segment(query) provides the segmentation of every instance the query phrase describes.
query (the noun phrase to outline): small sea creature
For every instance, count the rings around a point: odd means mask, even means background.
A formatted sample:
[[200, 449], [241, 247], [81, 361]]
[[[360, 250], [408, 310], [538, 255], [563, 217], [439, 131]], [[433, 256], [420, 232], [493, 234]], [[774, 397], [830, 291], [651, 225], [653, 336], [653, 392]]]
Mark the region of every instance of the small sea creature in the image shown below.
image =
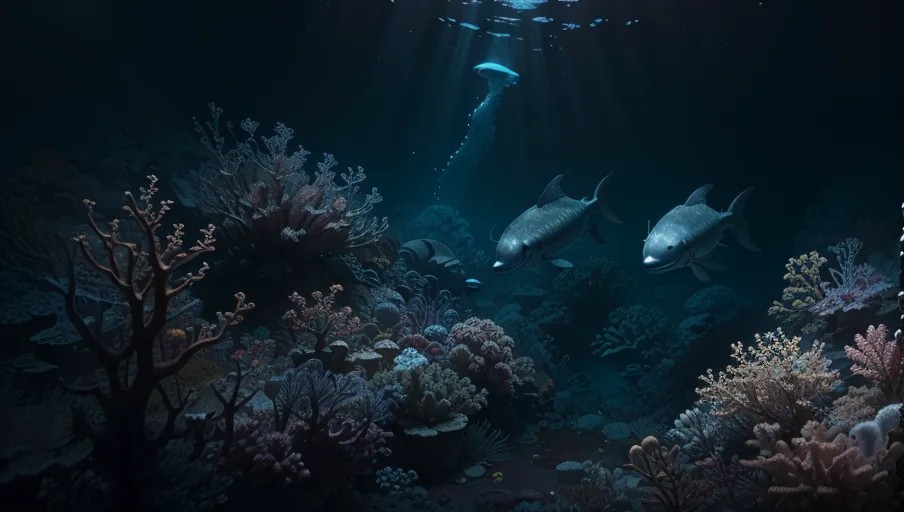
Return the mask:
[[496, 482], [502, 482], [503, 480], [503, 473], [501, 472], [496, 472], [491, 475], [495, 483]]
[[749, 227], [744, 217], [744, 210], [753, 188], [744, 189], [733, 201], [726, 212], [721, 213], [706, 205], [705, 197], [714, 185], [704, 185], [695, 191], [683, 205], [676, 206], [657, 222], [644, 241], [643, 256], [643, 266], [649, 273], [662, 273], [682, 268], [689, 267], [697, 278], [703, 281], [709, 281], [708, 271], [725, 270], [725, 267], [709, 259], [714, 250], [721, 245], [721, 240], [725, 230], [732, 229], [739, 243], [749, 251], [760, 251], [750, 235]]
[[531, 207], [514, 220], [505, 230], [498, 241], [493, 269], [497, 273], [508, 273], [517, 269], [533, 267], [547, 261], [560, 268], [572, 268], [573, 264], [555, 255], [567, 248], [583, 233], [588, 232], [600, 243], [606, 243], [598, 231], [597, 214], [601, 214], [613, 223], [622, 223], [611, 210], [607, 201], [603, 196], [611, 174], [601, 180], [596, 188], [592, 199], [574, 199], [565, 195], [560, 186], [563, 175], [556, 176], [547, 186], [535, 205]]

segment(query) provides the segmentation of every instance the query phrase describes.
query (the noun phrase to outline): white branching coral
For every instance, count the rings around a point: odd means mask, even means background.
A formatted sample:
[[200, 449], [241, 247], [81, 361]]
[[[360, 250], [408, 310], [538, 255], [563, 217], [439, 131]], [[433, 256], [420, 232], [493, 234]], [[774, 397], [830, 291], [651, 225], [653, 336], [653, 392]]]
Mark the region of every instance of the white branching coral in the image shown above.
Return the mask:
[[740, 342], [734, 344], [732, 358], [737, 362], [715, 375], [711, 369], [700, 378], [707, 386], [696, 390], [702, 402], [713, 405], [713, 415], [732, 415], [740, 413], [748, 413], [759, 420], [779, 424], [787, 428], [800, 426], [812, 417], [814, 409], [813, 400], [831, 391], [838, 383], [839, 372], [829, 369], [830, 362], [823, 354], [823, 343], [815, 342], [808, 351], [801, 350], [799, 337], [789, 337], [780, 330], [755, 336], [755, 344], [747, 347]]

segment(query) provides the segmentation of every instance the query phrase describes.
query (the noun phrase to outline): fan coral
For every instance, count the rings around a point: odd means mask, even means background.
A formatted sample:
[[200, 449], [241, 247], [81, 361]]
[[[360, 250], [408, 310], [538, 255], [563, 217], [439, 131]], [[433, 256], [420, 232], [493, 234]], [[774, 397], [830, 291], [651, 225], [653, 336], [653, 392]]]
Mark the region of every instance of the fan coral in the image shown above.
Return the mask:
[[459, 370], [475, 379], [478, 384], [485, 385], [492, 393], [502, 395], [514, 392], [517, 387], [534, 380], [534, 372], [533, 361], [528, 357], [513, 358], [512, 351], [514, 344], [513, 339], [505, 334], [504, 330], [490, 320], [483, 320], [473, 317], [454, 325], [449, 334], [449, 343], [452, 347], [449, 358]]
[[850, 368], [853, 372], [877, 383], [890, 402], [899, 401], [904, 393], [904, 378], [902, 378], [902, 359], [901, 346], [893, 339], [888, 339], [888, 330], [886, 326], [881, 324], [877, 327], [869, 326], [865, 337], [859, 334], [855, 336], [856, 347], [844, 346], [846, 356], [856, 363]]
[[361, 167], [340, 174], [343, 184], [335, 183], [337, 161], [328, 153], [318, 165], [312, 180], [303, 168], [310, 153], [299, 146], [293, 153], [289, 147], [295, 131], [281, 123], [277, 123], [272, 137], [257, 136], [258, 123], [246, 118], [240, 125], [246, 136], [243, 141], [234, 136], [232, 123], [225, 123], [230, 135], [237, 140], [232, 148], [220, 130], [221, 109], [210, 103], [212, 120], [203, 125], [195, 119], [195, 127], [204, 145], [214, 157], [198, 174], [199, 206], [204, 214], [220, 221], [231, 253], [256, 262], [263, 278], [277, 278], [313, 259], [340, 255], [353, 248], [376, 243], [388, 228], [388, 220], [372, 216], [371, 211], [383, 199], [375, 187], [368, 193], [361, 193], [360, 184], [367, 178]]
[[[899, 499], [895, 494], [889, 473], [894, 471], [896, 462], [904, 453], [904, 445], [896, 442], [887, 449], [880, 450], [875, 457], [867, 457], [847, 436], [840, 434], [832, 440], [828, 440], [828, 433], [824, 426], [810, 422], [802, 432], [803, 437], [793, 439], [789, 444], [782, 440], [768, 441], [762, 437], [761, 455], [754, 461], [741, 461], [743, 465], [763, 470], [771, 476], [771, 484], [768, 489], [768, 496], [774, 500], [773, 507], [778, 510], [797, 510], [812, 509], [845, 511], [854, 510], [887, 511], [897, 510]], [[777, 429], [779, 425], [772, 425], [771, 429]]]
[[856, 259], [863, 245], [859, 239], [849, 238], [839, 244], [831, 246], [827, 249], [835, 254], [839, 265], [838, 269], [830, 268], [829, 270], [836, 287], [831, 287], [826, 283], [822, 283], [822, 288], [825, 295], [823, 299], [810, 306], [809, 311], [820, 316], [827, 316], [840, 311], [846, 312], [866, 308], [880, 294], [891, 287], [891, 283], [889, 279], [867, 263], [857, 264]]
[[813, 400], [831, 391], [838, 383], [839, 372], [829, 369], [830, 362], [823, 354], [823, 344], [815, 341], [809, 351], [803, 352], [799, 346], [800, 337], [789, 338], [780, 329], [775, 332], [755, 336], [756, 344], [745, 348], [741, 342], [734, 344], [732, 358], [737, 362], [737, 366], [729, 366], [717, 376], [710, 370], [699, 378], [708, 385], [696, 390], [702, 402], [712, 404], [714, 415], [732, 415], [740, 413], [749, 413], [760, 421], [779, 424], [786, 428], [798, 427], [811, 418], [815, 408]]

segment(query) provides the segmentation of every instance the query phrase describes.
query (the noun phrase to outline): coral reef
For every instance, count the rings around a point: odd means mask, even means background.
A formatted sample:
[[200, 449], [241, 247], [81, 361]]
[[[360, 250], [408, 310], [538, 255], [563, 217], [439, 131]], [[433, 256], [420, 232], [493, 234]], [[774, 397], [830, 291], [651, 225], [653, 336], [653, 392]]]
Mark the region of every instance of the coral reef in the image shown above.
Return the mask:
[[869, 458], [843, 433], [830, 440], [826, 429], [821, 425], [811, 422], [806, 425], [800, 438], [795, 438], [789, 443], [782, 440], [760, 443], [761, 455], [754, 461], [742, 461], [744, 465], [765, 471], [772, 478], [767, 494], [772, 500], [771, 506], [778, 510], [800, 510], [816, 508], [823, 510], [861, 510], [888, 511], [897, 510], [900, 502], [891, 485], [889, 475], [897, 461], [904, 453], [904, 445], [897, 443]]
[[855, 347], [849, 346], [844, 347], [846, 356], [856, 363], [851, 368], [852, 372], [860, 375], [876, 383], [883, 392], [889, 402], [899, 402], [904, 396], [904, 376], [902, 376], [902, 358], [901, 347], [896, 340], [888, 338], [888, 330], [886, 326], [881, 324], [877, 327], [869, 326], [865, 336], [859, 334], [855, 336]]
[[867, 308], [883, 292], [889, 289], [892, 285], [889, 279], [869, 264], [865, 263], [857, 264], [856, 259], [863, 245], [859, 239], [849, 238], [838, 244], [831, 246], [827, 249], [836, 255], [838, 268], [828, 268], [835, 286], [831, 286], [827, 283], [822, 283], [824, 297], [809, 307], [809, 312], [822, 316], [827, 316], [840, 311], [845, 312]]
[[817, 342], [806, 352], [801, 349], [799, 336], [790, 338], [781, 331], [755, 335], [755, 345], [745, 347], [740, 341], [733, 345], [732, 357], [738, 365], [729, 367], [715, 375], [710, 369], [701, 379], [707, 386], [696, 390], [702, 402], [713, 406], [713, 414], [719, 415], [748, 414], [760, 421], [775, 423], [792, 430], [801, 426], [813, 417], [815, 410], [814, 400], [832, 391], [838, 383], [839, 372], [829, 369], [829, 361], [823, 355], [823, 345]]
[[432, 437], [441, 433], [454, 432], [464, 429], [468, 423], [468, 417], [487, 406], [486, 390], [478, 390], [467, 377], [460, 377], [452, 370], [435, 363], [406, 370], [380, 373], [374, 376], [371, 381], [371, 387], [397, 387], [396, 403], [393, 407], [398, 423], [403, 427], [406, 434], [421, 437]]
[[627, 350], [633, 350], [646, 351], [664, 341], [669, 336], [668, 323], [662, 309], [649, 307], [641, 305], [635, 305], [627, 308], [621, 306], [609, 314], [609, 325], [602, 333], [597, 335], [596, 340], [591, 344], [595, 347], [593, 352], [601, 357], [613, 356]]
[[383, 199], [375, 187], [368, 193], [361, 192], [361, 183], [367, 178], [361, 167], [339, 174], [342, 184], [335, 182], [337, 161], [327, 153], [312, 177], [303, 170], [310, 153], [299, 146], [294, 152], [290, 147], [295, 131], [278, 122], [272, 136], [258, 136], [259, 124], [248, 118], [239, 125], [245, 135], [244, 141], [235, 137], [231, 123], [226, 123], [227, 132], [236, 140], [228, 141], [220, 126], [222, 109], [210, 103], [212, 120], [203, 124], [195, 120], [196, 131], [213, 158], [197, 174], [199, 196], [198, 203], [202, 212], [222, 225], [224, 241], [231, 255], [254, 261], [262, 277], [276, 279], [314, 259], [340, 255], [354, 248], [376, 243], [388, 228], [388, 219], [374, 217], [371, 211]]
[[450, 331], [448, 344], [451, 345], [450, 358], [457, 369], [468, 375], [479, 384], [489, 389], [491, 393], [503, 395], [513, 393], [516, 388], [534, 380], [534, 372], [533, 361], [526, 357], [514, 358], [512, 351], [515, 341], [504, 333], [503, 329], [490, 320], [483, 320], [473, 317], [454, 325]]
[[814, 250], [797, 258], [790, 258], [785, 267], [787, 271], [783, 279], [789, 283], [783, 291], [781, 301], [773, 301], [773, 305], [768, 310], [768, 314], [780, 322], [785, 329], [793, 333], [800, 329], [802, 333], [814, 332], [819, 329], [819, 324], [812, 321], [810, 308], [824, 299], [823, 282], [820, 273], [821, 268], [828, 260]]

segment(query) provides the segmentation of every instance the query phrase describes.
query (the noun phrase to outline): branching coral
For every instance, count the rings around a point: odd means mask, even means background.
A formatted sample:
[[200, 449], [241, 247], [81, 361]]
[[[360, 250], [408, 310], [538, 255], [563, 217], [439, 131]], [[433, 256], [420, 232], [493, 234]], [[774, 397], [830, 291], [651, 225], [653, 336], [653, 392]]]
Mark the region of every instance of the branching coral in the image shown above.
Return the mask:
[[[820, 269], [828, 260], [814, 251], [796, 258], [790, 258], [784, 267], [788, 270], [783, 279], [789, 284], [783, 291], [781, 301], [774, 301], [772, 306], [768, 310], [768, 314], [790, 328], [804, 324], [810, 317], [809, 309], [824, 298], [823, 283], [820, 274]], [[804, 332], [812, 331], [812, 323], [804, 327]]]
[[404, 427], [406, 434], [423, 437], [432, 437], [444, 432], [452, 432], [464, 429], [467, 425], [469, 416], [486, 407], [487, 403], [485, 390], [478, 390], [467, 377], [459, 377], [453, 370], [444, 368], [436, 363], [403, 371], [385, 372], [375, 375], [371, 382], [371, 386], [397, 385], [401, 392], [395, 407], [399, 423]]
[[844, 346], [846, 356], [856, 363], [850, 368], [853, 372], [877, 383], [880, 388], [885, 394], [889, 402], [899, 402], [904, 395], [904, 378], [902, 378], [902, 358], [901, 347], [896, 340], [888, 338], [888, 330], [886, 326], [881, 324], [877, 327], [869, 326], [865, 336], [856, 333], [855, 339], [856, 347]]
[[380, 425], [389, 419], [387, 402], [382, 391], [370, 391], [362, 377], [356, 374], [337, 375], [325, 370], [321, 361], [313, 359], [290, 371], [276, 393], [272, 410], [258, 413], [253, 421], [239, 428], [230, 458], [236, 466], [252, 469], [250, 476], [259, 475], [285, 477], [291, 482], [311, 482], [327, 494], [356, 475], [369, 473], [375, 456], [390, 454], [384, 443], [392, 434], [383, 430]]
[[101, 445], [122, 485], [117, 491], [128, 493], [131, 487], [139, 484], [140, 473], [154, 453], [173, 433], [176, 418], [186, 404], [172, 404], [164, 395], [164, 404], [168, 413], [166, 424], [155, 439], [149, 438], [146, 429], [146, 413], [148, 401], [155, 389], [163, 394], [161, 381], [179, 372], [196, 353], [221, 341], [230, 327], [242, 321], [242, 314], [255, 306], [245, 302], [245, 294], [235, 293], [236, 305], [232, 312], [218, 314], [217, 323], [200, 327], [177, 348], [170, 351], [159, 350], [170, 315], [170, 304], [180, 294], [204, 278], [208, 266], [203, 263], [197, 275], [189, 273], [180, 279], [174, 276], [177, 269], [214, 250], [214, 226], [201, 230], [203, 238], [187, 250], [183, 249], [183, 224], [175, 224], [173, 232], [161, 240], [159, 231], [172, 201], [163, 201], [154, 206], [157, 178], [149, 175], [150, 184], [137, 199], [129, 192], [124, 207], [142, 236], [137, 241], [126, 240], [121, 220], [111, 220], [109, 230], [102, 229], [95, 218], [93, 201], [85, 200], [90, 227], [103, 249], [103, 257], [97, 256], [86, 234], [77, 235], [74, 240], [79, 253], [91, 268], [102, 275], [118, 290], [129, 307], [130, 317], [117, 344], [106, 343], [85, 321], [77, 300], [78, 274], [73, 263], [66, 282], [60, 286], [69, 318], [84, 343], [100, 362], [106, 376], [105, 393], [100, 386], [75, 390], [98, 398], [104, 410], [106, 423]]
[[[897, 461], [904, 453], [904, 445], [895, 442], [887, 450], [883, 449], [874, 457], [866, 457], [858, 446], [841, 433], [831, 441], [824, 426], [811, 422], [802, 431], [803, 437], [792, 439], [790, 444], [776, 437], [760, 436], [758, 444], [762, 454], [754, 461], [741, 461], [744, 465], [762, 470], [769, 474], [772, 480], [767, 494], [774, 500], [773, 507], [778, 510], [800, 510], [811, 509], [849, 511], [854, 510], [887, 511], [897, 510], [900, 501], [895, 495], [891, 475]], [[774, 431], [780, 427], [772, 424], [768, 429]]]
[[611, 356], [626, 350], [647, 350], [668, 336], [668, 322], [665, 317], [663, 310], [640, 305], [635, 305], [628, 308], [620, 307], [609, 314], [609, 325], [596, 339], [592, 344], [595, 348], [593, 352], [601, 357]]
[[827, 249], [836, 255], [838, 267], [828, 269], [836, 286], [832, 287], [827, 283], [821, 284], [825, 297], [809, 307], [809, 312], [822, 316], [828, 316], [840, 311], [845, 312], [866, 308], [880, 294], [891, 287], [891, 281], [868, 263], [857, 264], [856, 259], [863, 245], [859, 239], [849, 238], [839, 244], [831, 246]]
[[300, 147], [292, 153], [289, 146], [294, 136], [294, 130], [278, 122], [271, 137], [257, 135], [259, 124], [249, 119], [242, 121], [240, 127], [245, 134], [244, 140], [238, 140], [231, 123], [225, 123], [229, 134], [235, 141], [233, 145], [220, 130], [221, 109], [210, 103], [212, 120], [203, 125], [195, 120], [196, 131], [214, 158], [199, 174], [200, 206], [203, 213], [221, 222], [230, 251], [260, 264], [262, 278], [276, 278], [310, 260], [327, 256], [338, 256], [353, 248], [376, 243], [388, 227], [387, 219], [374, 217], [371, 210], [383, 199], [375, 187], [368, 193], [361, 193], [360, 184], [367, 178], [361, 167], [340, 174], [343, 184], [336, 183], [334, 169], [338, 164], [332, 155], [326, 155], [312, 178], [303, 170], [309, 153]]
[[483, 320], [473, 317], [454, 325], [449, 335], [449, 343], [452, 347], [450, 354], [450, 359], [459, 371], [472, 377], [478, 384], [486, 386], [492, 393], [502, 395], [514, 392], [517, 387], [534, 380], [534, 372], [533, 361], [528, 357], [514, 358], [512, 354], [514, 340], [505, 334], [504, 330], [490, 320]]
[[712, 404], [714, 415], [732, 415], [747, 412], [759, 421], [778, 423], [786, 428], [798, 427], [811, 418], [815, 408], [813, 400], [829, 392], [838, 384], [839, 372], [829, 369], [830, 361], [823, 356], [823, 343], [814, 342], [810, 350], [805, 352], [800, 349], [800, 337], [789, 338], [780, 330], [755, 336], [756, 344], [745, 348], [741, 342], [734, 344], [732, 357], [736, 362], [737, 366], [729, 366], [716, 376], [711, 370], [699, 378], [708, 386], [696, 390], [702, 402]]
[[348, 307], [338, 308], [334, 306], [337, 293], [343, 290], [342, 285], [333, 285], [325, 296], [322, 292], [312, 292], [312, 304], [297, 293], [293, 293], [289, 298], [293, 306], [282, 317], [284, 324], [295, 337], [294, 333], [303, 332], [311, 334], [315, 337], [314, 353], [319, 355], [331, 341], [336, 341], [339, 337], [359, 331], [361, 327], [361, 321], [356, 317], [351, 316], [352, 310]]
[[620, 266], [611, 260], [598, 256], [591, 256], [581, 260], [575, 264], [574, 268], [566, 269], [556, 276], [553, 282], [555, 292], [575, 316], [585, 316], [589, 318], [608, 313], [623, 303], [630, 297], [633, 281]]
[[705, 504], [707, 489], [707, 481], [694, 479], [680, 467], [676, 460], [678, 453], [678, 446], [669, 449], [662, 447], [657, 439], [651, 436], [644, 439], [641, 444], [632, 446], [629, 452], [630, 464], [625, 465], [626, 469], [635, 471], [644, 477], [655, 489], [653, 496], [656, 501], [668, 510], [675, 512], [689, 512], [698, 509]]

